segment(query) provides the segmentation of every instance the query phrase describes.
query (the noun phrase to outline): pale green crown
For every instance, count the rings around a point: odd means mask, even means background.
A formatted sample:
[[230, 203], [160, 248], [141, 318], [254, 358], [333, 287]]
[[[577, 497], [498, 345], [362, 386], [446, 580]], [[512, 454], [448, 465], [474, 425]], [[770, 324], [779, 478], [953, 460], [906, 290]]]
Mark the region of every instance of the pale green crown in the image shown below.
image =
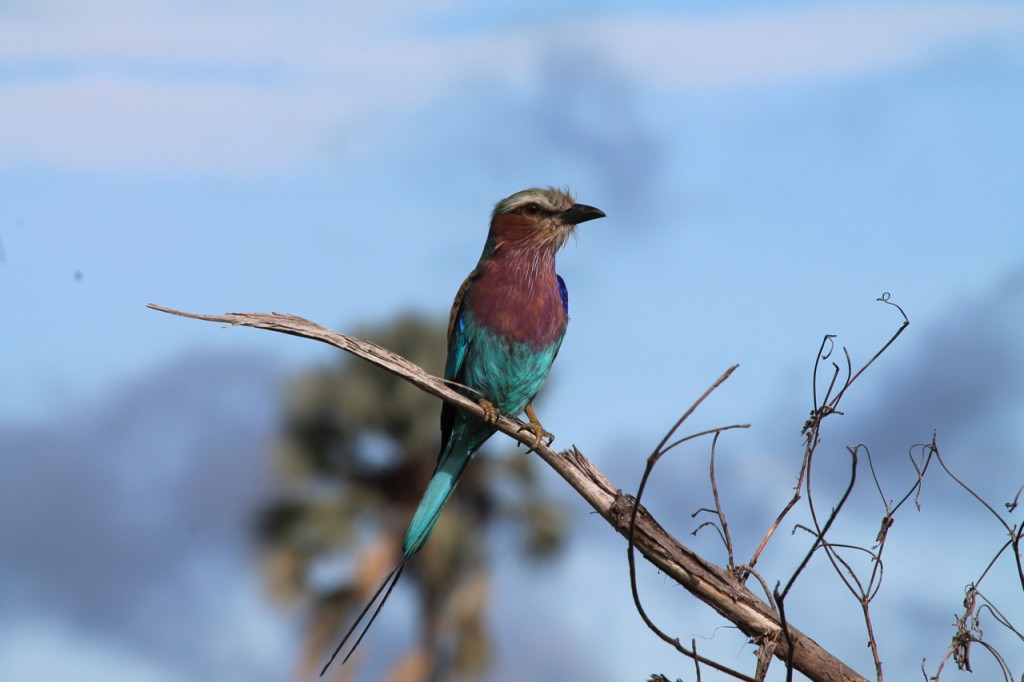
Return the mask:
[[520, 191], [500, 201], [494, 209], [493, 216], [508, 213], [520, 207], [531, 203], [535, 203], [545, 210], [558, 213], [568, 210], [576, 203], [575, 198], [567, 188], [563, 190], [552, 187], [545, 188], [532, 188]]

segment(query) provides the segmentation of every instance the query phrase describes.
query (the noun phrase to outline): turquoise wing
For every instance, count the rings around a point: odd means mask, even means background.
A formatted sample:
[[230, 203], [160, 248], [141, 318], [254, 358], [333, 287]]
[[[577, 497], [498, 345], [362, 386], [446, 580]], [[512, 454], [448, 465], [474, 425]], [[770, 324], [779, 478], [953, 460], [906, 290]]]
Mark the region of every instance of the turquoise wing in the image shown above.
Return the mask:
[[[466, 315], [463, 304], [465, 297], [477, 275], [477, 269], [473, 270], [462, 284], [454, 300], [450, 314], [448, 330], [448, 348], [444, 376], [445, 380], [463, 384], [463, 369], [466, 357], [471, 344], [470, 334], [466, 322]], [[455, 408], [446, 401], [442, 407], [440, 420], [441, 430], [441, 453], [445, 451], [449, 441], [454, 422]]]

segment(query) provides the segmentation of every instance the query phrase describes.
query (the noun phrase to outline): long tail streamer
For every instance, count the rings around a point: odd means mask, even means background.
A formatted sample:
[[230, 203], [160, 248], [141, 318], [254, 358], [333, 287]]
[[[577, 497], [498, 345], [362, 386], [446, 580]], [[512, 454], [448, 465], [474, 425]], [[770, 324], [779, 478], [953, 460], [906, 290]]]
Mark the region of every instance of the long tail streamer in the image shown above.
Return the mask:
[[[469, 460], [468, 458], [460, 469], [453, 482], [449, 483], [439, 504], [435, 506], [426, 522], [419, 524], [417, 534], [413, 536], [411, 546], [403, 551], [403, 556], [399, 563], [385, 578], [345, 634], [320, 672], [321, 678], [368, 615], [372, 611], [348, 652], [342, 660], [341, 665], [345, 664], [356, 650], [375, 620], [399, 579], [407, 561], [421, 548], [431, 533]], [[408, 531], [413, 533], [413, 526], [416, 525], [415, 518]], [[438, 475], [436, 471], [431, 484], [437, 480]], [[428, 499], [426, 494], [421, 504]], [[408, 532], [406, 542], [409, 542]]]
[[342, 661], [342, 666], [351, 657], [370, 628], [400, 577], [405, 565], [406, 558], [403, 558], [399, 564], [390, 572], [364, 607], [357, 618], [352, 624], [319, 674], [322, 677], [338, 655], [344, 648], [375, 603], [376, 607], [363, 627], [354, 643]]

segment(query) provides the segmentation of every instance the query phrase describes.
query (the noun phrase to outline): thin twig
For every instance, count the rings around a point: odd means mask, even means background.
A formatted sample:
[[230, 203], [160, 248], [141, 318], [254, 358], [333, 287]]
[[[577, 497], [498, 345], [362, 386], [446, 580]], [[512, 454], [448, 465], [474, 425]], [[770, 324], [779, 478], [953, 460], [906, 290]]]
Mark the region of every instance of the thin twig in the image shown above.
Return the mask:
[[735, 571], [734, 555], [732, 542], [729, 533], [727, 520], [720, 500], [715, 472], [715, 459], [717, 442], [720, 436], [720, 432], [716, 432], [713, 437], [711, 449], [709, 473], [716, 513], [720, 521], [721, 531], [727, 551], [728, 561], [727, 565], [730, 571]]
[[[699, 655], [695, 649], [688, 649], [681, 645], [678, 638], [671, 637], [659, 628], [649, 616], [643, 606], [639, 593], [636, 575], [635, 548], [636, 523], [637, 515], [645, 488], [656, 463], [667, 452], [678, 445], [698, 436], [696, 434], [680, 439], [666, 447], [667, 442], [683, 423], [710, 394], [716, 388], [728, 378], [737, 366], [733, 365], [703, 394], [696, 401], [673, 426], [648, 458], [646, 467], [633, 502], [628, 535], [627, 556], [629, 567], [631, 590], [635, 606], [642, 619], [651, 631], [678, 651], [698, 662], [703, 663], [732, 677], [750, 682], [759, 682], [753, 678]], [[746, 425], [735, 425], [722, 429], [742, 428]], [[703, 433], [717, 433], [721, 430], [716, 429]]]

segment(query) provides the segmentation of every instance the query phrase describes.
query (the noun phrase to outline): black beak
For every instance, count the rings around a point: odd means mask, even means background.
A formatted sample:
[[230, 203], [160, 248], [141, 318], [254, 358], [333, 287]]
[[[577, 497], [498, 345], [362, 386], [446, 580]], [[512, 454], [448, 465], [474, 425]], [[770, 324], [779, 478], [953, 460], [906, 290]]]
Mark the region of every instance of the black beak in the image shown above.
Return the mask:
[[595, 219], [605, 217], [605, 213], [599, 209], [591, 206], [580, 204], [575, 204], [567, 210], [561, 213], [561, 219], [565, 224], [577, 225], [584, 222]]

